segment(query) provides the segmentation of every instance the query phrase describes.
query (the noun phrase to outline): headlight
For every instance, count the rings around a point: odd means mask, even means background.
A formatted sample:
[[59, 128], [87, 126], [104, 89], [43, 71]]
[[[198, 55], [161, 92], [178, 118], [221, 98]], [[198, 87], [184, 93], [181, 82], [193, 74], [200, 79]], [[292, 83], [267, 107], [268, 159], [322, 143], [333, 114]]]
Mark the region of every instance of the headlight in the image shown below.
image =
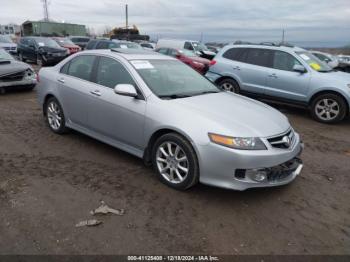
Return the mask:
[[216, 134], [208, 133], [209, 137], [211, 141], [211, 142], [224, 146], [236, 149], [247, 150], [265, 150], [267, 149], [263, 142], [262, 142], [260, 138], [254, 137], [247, 138], [239, 137], [230, 137]]

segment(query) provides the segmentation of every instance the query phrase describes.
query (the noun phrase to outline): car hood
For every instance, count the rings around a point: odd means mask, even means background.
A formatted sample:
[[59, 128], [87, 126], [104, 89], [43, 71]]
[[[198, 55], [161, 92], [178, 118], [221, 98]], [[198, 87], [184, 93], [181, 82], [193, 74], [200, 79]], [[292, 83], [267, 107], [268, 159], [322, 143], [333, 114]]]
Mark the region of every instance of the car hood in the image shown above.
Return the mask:
[[345, 86], [348, 84], [350, 84], [350, 74], [348, 73], [343, 72], [339, 71], [333, 71], [331, 72], [317, 72], [318, 78], [322, 79], [325, 83], [329, 83], [332, 87], [335, 83], [341, 84], [339, 85]]
[[62, 47], [58, 48], [51, 47], [45, 46], [39, 48], [47, 52], [53, 52], [51, 53], [60, 52], [66, 52], [66, 49]]
[[170, 100], [174, 103], [179, 106], [179, 110], [190, 110], [198, 116], [197, 120], [200, 121], [204, 118], [210, 126], [206, 127], [209, 132], [219, 132], [224, 135], [240, 137], [267, 137], [283, 133], [290, 127], [288, 120], [283, 114], [269, 106], [260, 102], [235, 94], [226, 92], [221, 92], [214, 94], [209, 94], [180, 99]]
[[0, 77], [6, 75], [23, 71], [29, 69], [31, 69], [31, 67], [27, 64], [19, 61], [11, 60], [10, 63], [0, 63]]

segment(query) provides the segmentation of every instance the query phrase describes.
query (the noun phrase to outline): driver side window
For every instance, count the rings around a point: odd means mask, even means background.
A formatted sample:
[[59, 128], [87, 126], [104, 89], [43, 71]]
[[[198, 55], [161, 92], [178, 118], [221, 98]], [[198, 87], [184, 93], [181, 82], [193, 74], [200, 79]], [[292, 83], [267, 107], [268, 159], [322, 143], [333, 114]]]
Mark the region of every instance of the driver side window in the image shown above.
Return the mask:
[[121, 84], [130, 84], [136, 86], [135, 83], [132, 78], [128, 71], [126, 70], [122, 64], [114, 59], [106, 57], [100, 57], [100, 60], [98, 64], [96, 78], [96, 83], [110, 88], [115, 88], [116, 85]]
[[295, 57], [285, 52], [279, 51], [274, 51], [273, 66], [273, 68], [280, 70], [289, 71], [294, 71], [293, 68], [296, 65], [302, 65]]
[[193, 51], [194, 49], [191, 43], [189, 42], [185, 42], [184, 49], [190, 50]]

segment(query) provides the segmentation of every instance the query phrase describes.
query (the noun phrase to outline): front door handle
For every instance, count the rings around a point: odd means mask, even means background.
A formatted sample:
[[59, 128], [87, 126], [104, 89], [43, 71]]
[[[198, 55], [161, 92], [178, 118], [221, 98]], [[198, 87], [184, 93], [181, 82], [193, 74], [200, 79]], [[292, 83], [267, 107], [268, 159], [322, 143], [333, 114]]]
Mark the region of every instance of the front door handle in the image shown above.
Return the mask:
[[238, 66], [233, 67], [234, 70], [240, 70], [242, 69]]
[[64, 78], [58, 78], [57, 81], [61, 83], [65, 83], [65, 82]]
[[90, 91], [90, 93], [96, 96], [101, 96], [101, 92], [98, 90], [94, 90], [96, 91]]
[[274, 73], [272, 74], [270, 74], [269, 77], [274, 78], [278, 78], [276, 74]]

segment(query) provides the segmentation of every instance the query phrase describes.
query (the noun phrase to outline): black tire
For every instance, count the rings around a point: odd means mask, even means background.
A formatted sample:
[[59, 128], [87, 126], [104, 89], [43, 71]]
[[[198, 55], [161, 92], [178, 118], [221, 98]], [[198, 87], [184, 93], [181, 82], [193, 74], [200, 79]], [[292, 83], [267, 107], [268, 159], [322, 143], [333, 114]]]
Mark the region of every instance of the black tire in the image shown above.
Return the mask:
[[26, 59], [24, 58], [22, 53], [20, 52], [18, 53], [19, 57], [19, 60], [23, 62], [26, 62]]
[[[54, 133], [59, 134], [63, 134], [67, 132], [68, 132], [69, 129], [66, 127], [65, 122], [65, 117], [61, 106], [57, 99], [53, 97], [51, 97], [46, 101], [45, 106], [44, 108], [45, 112], [46, 121], [49, 127]], [[50, 117], [52, 117], [52, 114], [50, 114], [50, 110], [49, 107], [54, 103], [56, 108], [56, 105], [59, 112], [58, 115], [60, 118], [60, 125], [57, 127], [59, 128], [54, 128], [50, 121]]]
[[[176, 133], [170, 133], [164, 135], [157, 139], [152, 149], [152, 163], [158, 177], [161, 182], [168, 186], [178, 190], [184, 190], [188, 189], [198, 183], [199, 179], [199, 167], [197, 157], [195, 152], [193, 148], [189, 142], [183, 137]], [[157, 157], [158, 149], [163, 145], [169, 142], [174, 145], [178, 145], [181, 149], [183, 154], [187, 159], [187, 163], [186, 161], [188, 172], [183, 181], [176, 183], [168, 181], [161, 173], [159, 169], [157, 161]]]
[[[314, 98], [311, 104], [311, 109], [310, 107], [312, 117], [317, 121], [322, 123], [331, 124], [337, 123], [341, 121], [346, 117], [347, 111], [347, 104], [345, 100], [339, 95], [331, 93], [325, 93], [327, 94], [322, 94]], [[329, 114], [331, 118], [327, 119], [327, 114]], [[336, 114], [332, 112], [338, 111], [339, 112]], [[322, 112], [324, 117], [321, 116]], [[325, 101], [329, 101], [326, 104]], [[330, 106], [334, 104], [336, 106]]]
[[42, 56], [38, 54], [36, 60], [36, 64], [41, 67], [45, 65], [45, 61], [43, 60]]
[[30, 86], [26, 86], [24, 89], [24, 90], [29, 92], [33, 90], [35, 87], [35, 85], [28, 85]]
[[229, 91], [235, 93], [239, 93], [240, 89], [239, 85], [234, 79], [228, 78], [226, 78], [220, 81], [219, 81], [218, 85], [222, 90]]

